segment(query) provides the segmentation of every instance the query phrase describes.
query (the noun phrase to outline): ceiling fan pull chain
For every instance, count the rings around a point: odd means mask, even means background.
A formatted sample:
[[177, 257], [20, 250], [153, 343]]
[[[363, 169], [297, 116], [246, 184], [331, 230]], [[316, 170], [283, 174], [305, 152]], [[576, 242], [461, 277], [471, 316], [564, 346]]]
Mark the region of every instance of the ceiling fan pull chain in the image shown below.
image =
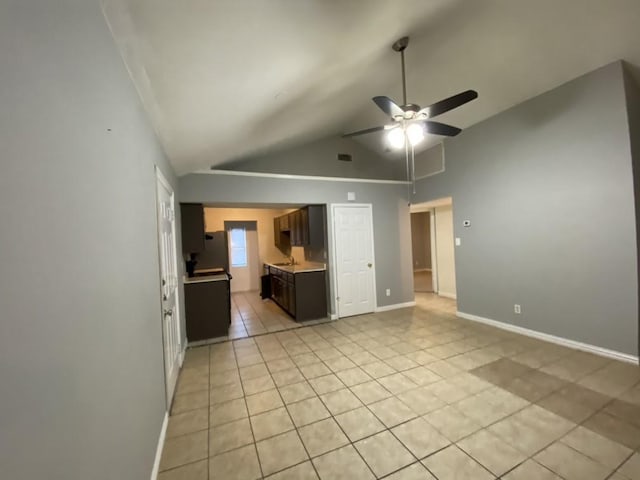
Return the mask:
[[416, 192], [415, 177], [415, 152], [413, 144], [411, 146], [411, 178], [413, 190], [413, 191], [414, 196]]
[[410, 205], [411, 201], [411, 193], [409, 181], [410, 181], [410, 177], [409, 156], [409, 147], [408, 143], [405, 137], [405, 153], [406, 163], [407, 185], [407, 194], [408, 202]]

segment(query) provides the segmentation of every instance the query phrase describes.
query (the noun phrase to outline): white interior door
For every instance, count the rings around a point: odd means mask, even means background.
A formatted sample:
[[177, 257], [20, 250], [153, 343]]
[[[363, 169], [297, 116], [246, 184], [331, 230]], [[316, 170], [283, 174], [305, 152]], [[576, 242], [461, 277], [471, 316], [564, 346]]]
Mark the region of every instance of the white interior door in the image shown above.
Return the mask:
[[175, 202], [173, 189], [157, 168], [157, 202], [159, 247], [162, 303], [162, 320], [164, 359], [167, 403], [170, 408], [178, 376], [180, 365], [181, 348], [180, 343], [180, 325], [178, 295], [177, 257], [175, 235]]
[[333, 206], [333, 223], [336, 278], [336, 292], [338, 316], [343, 317], [373, 312], [375, 308], [375, 272], [373, 262], [373, 242], [372, 211], [370, 205], [354, 206]]

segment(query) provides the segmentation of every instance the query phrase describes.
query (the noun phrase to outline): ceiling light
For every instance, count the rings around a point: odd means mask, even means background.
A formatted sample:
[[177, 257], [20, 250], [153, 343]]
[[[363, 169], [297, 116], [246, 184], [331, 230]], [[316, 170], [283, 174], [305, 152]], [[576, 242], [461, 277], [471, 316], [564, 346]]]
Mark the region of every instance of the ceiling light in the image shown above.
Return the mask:
[[391, 130], [387, 135], [387, 139], [391, 147], [398, 149], [403, 147], [405, 143], [405, 133], [403, 128], [395, 128]]
[[406, 132], [408, 139], [412, 146], [415, 146], [421, 142], [424, 138], [424, 134], [425, 134], [423, 125], [420, 123], [412, 123], [407, 127]]

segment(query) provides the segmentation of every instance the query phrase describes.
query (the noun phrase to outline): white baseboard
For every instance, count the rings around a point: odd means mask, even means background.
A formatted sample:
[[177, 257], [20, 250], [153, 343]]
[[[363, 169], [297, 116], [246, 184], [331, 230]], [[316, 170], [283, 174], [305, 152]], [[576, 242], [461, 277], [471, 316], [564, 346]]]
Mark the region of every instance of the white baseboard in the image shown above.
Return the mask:
[[159, 468], [166, 435], [168, 424], [168, 412], [166, 412], [164, 417], [160, 434], [158, 441], [156, 453], [153, 468], [151, 475], [151, 480], [157, 480], [159, 472]]
[[407, 302], [389, 305], [377, 307], [375, 308], [375, 312], [383, 312], [398, 309], [412, 307], [416, 305], [416, 301], [409, 301], [411, 302]]
[[179, 368], [181, 369], [183, 365], [185, 357], [186, 351], [186, 346], [185, 344], [185, 348], [181, 349], [178, 360], [179, 362]]
[[440, 296], [452, 299], [457, 299], [457, 295], [454, 293], [440, 291], [436, 293]]
[[330, 319], [333, 320], [337, 320], [339, 318], [337, 314], [333, 314], [333, 312], [330, 316]]
[[568, 339], [509, 324], [502, 322], [458, 311], [456, 316], [469, 320], [485, 324], [502, 329], [563, 346], [595, 354], [601, 356], [637, 365], [639, 362], [639, 358], [632, 355]]

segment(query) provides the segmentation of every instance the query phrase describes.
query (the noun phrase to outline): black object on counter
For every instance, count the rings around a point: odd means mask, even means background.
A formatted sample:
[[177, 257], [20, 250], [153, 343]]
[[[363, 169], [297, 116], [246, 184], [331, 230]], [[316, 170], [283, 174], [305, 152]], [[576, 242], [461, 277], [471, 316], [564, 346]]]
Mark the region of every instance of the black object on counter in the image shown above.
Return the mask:
[[196, 255], [192, 253], [191, 255], [190, 253], [190, 259], [185, 262], [186, 269], [188, 277], [193, 277], [194, 275], [195, 267], [198, 262], [194, 259]]

